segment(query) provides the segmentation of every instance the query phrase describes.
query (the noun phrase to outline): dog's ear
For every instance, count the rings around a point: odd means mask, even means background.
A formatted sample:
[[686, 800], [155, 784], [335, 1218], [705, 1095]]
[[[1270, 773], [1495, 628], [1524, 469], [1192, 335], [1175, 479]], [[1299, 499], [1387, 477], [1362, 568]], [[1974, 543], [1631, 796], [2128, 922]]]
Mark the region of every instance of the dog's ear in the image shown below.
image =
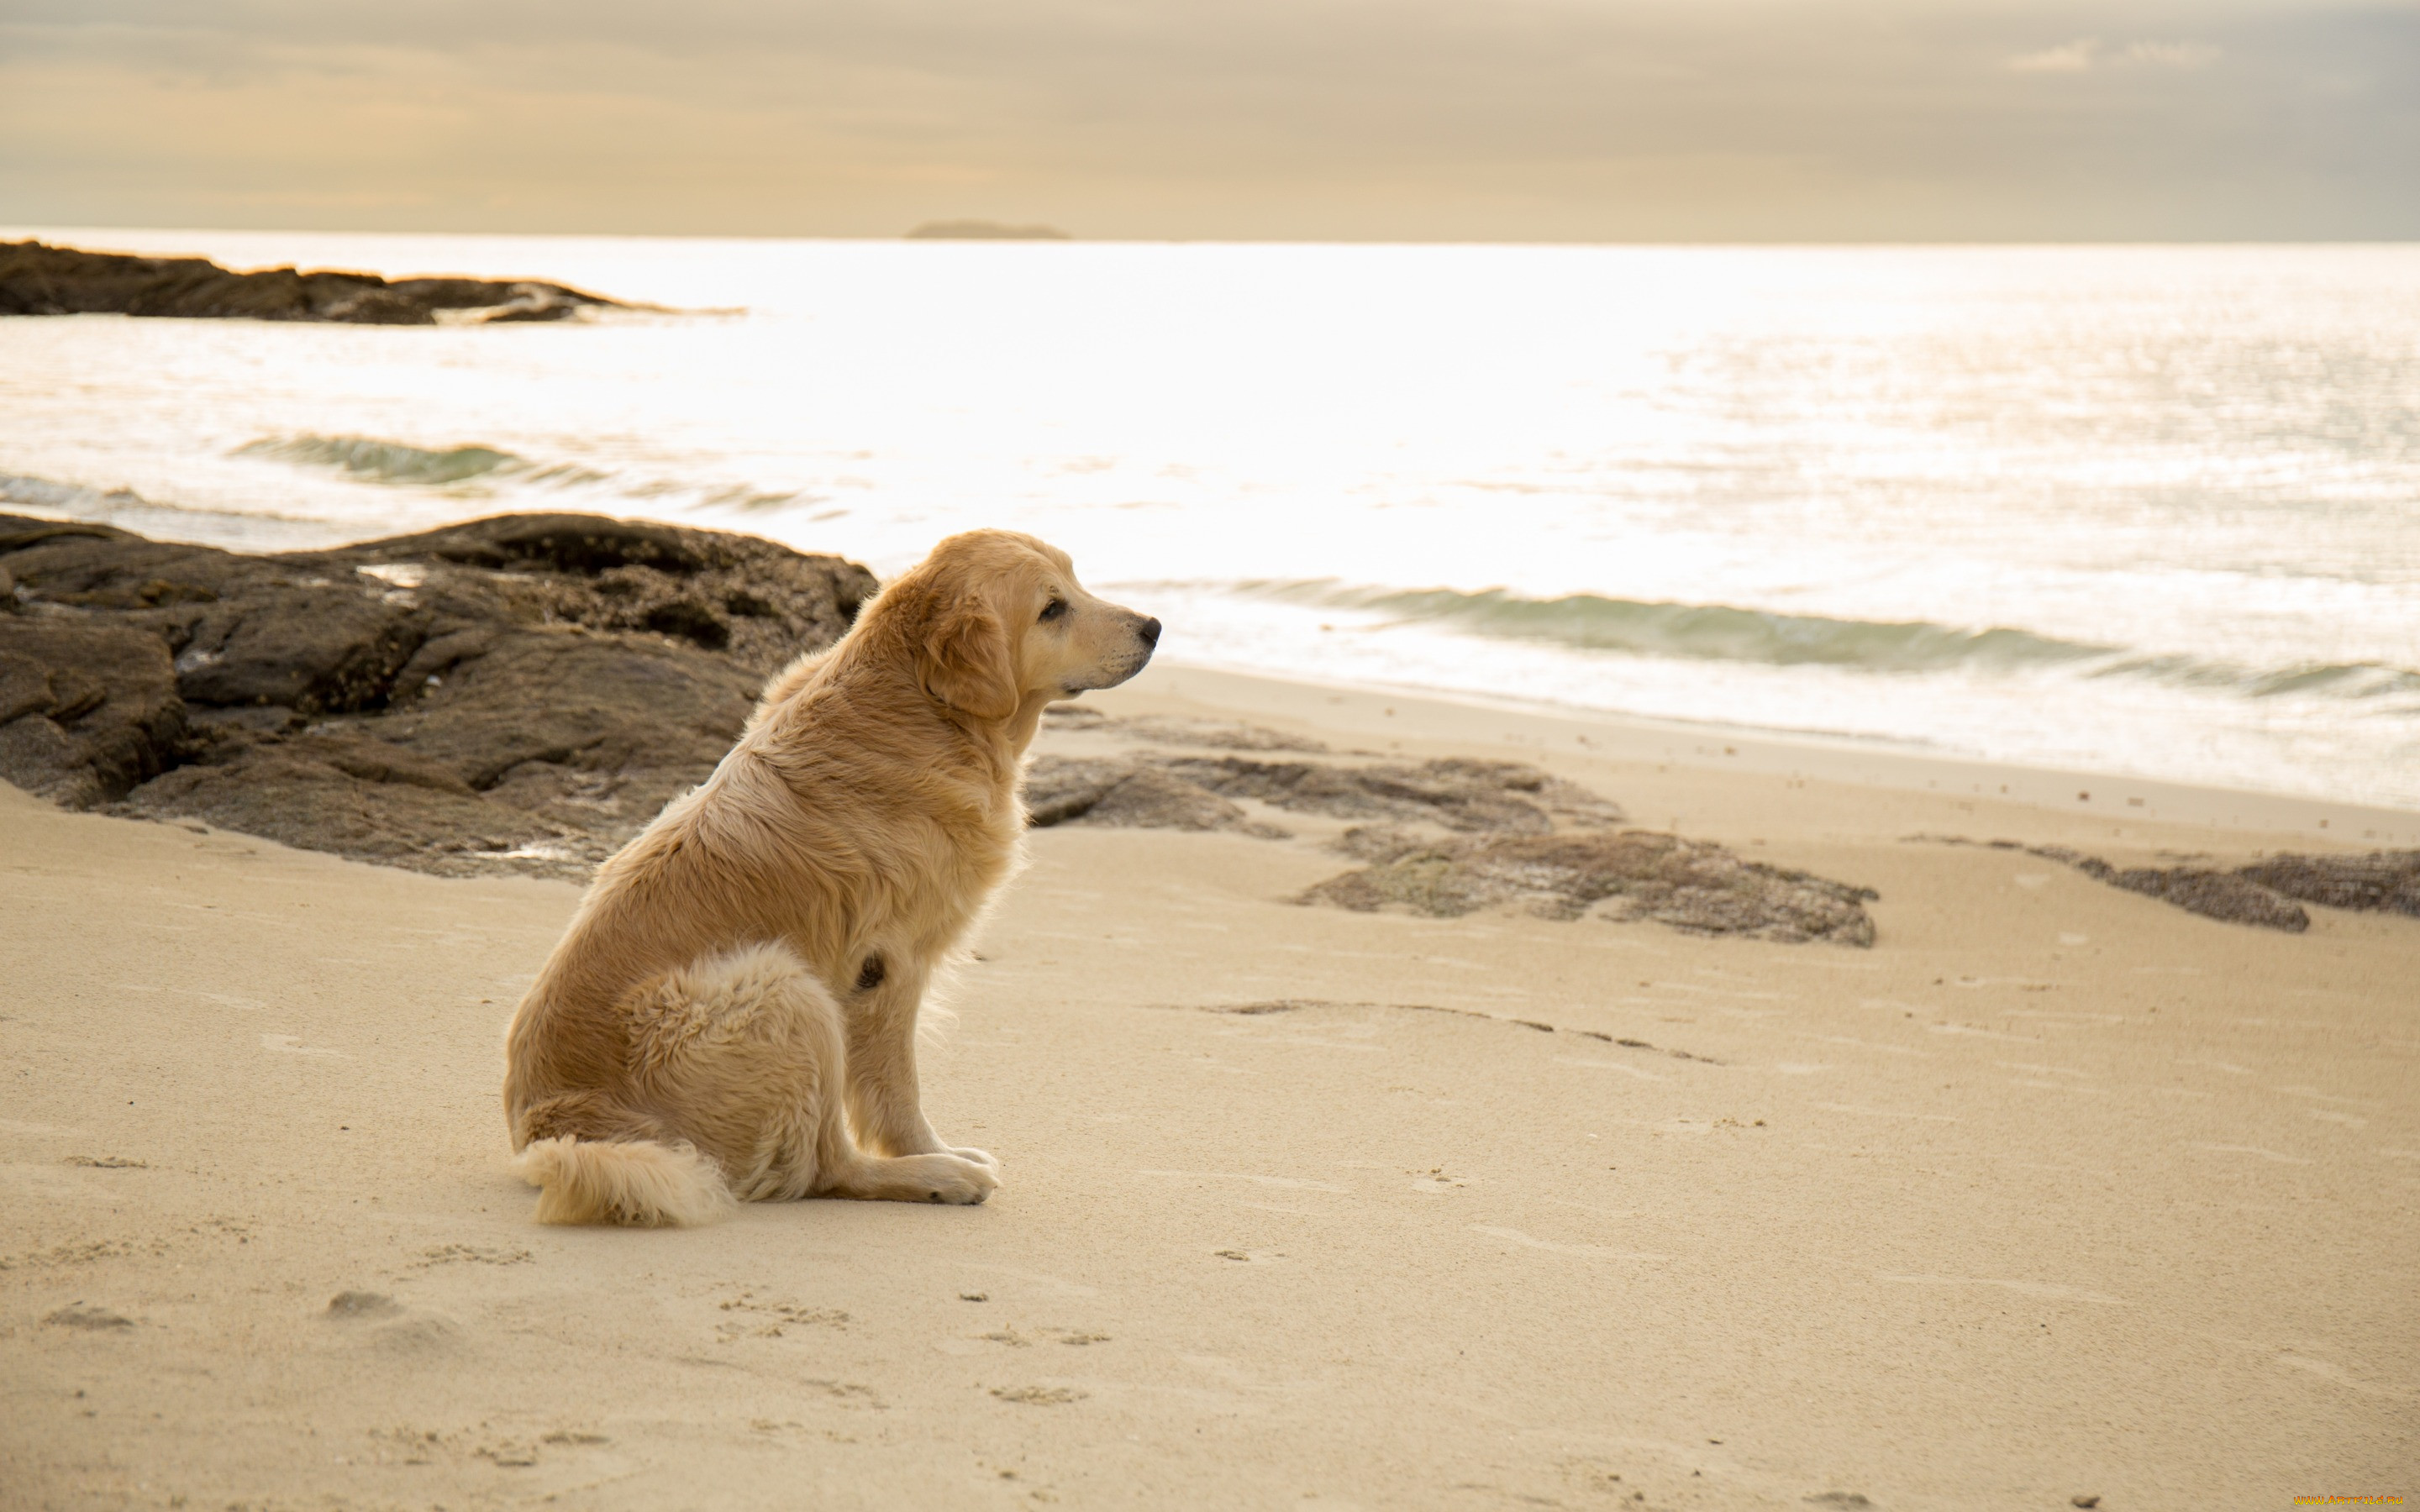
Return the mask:
[[928, 692], [952, 707], [979, 718], [1004, 719], [1015, 714], [1022, 696], [1006, 625], [988, 605], [970, 595], [934, 605], [923, 642], [923, 682]]

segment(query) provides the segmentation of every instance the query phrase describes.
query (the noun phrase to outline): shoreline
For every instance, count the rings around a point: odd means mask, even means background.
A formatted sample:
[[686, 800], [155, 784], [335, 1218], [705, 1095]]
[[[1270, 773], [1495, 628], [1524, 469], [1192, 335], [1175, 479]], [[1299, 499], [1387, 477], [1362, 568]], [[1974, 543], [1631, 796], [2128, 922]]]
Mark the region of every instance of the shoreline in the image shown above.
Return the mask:
[[2053, 768], [1898, 749], [1849, 736], [1830, 737], [1544, 706], [1449, 691], [1314, 680], [1209, 664], [1156, 661], [1127, 691], [1243, 714], [1316, 721], [1371, 739], [1499, 744], [1531, 757], [1544, 753], [1592, 756], [1621, 762], [1794, 779], [1981, 800], [2101, 823], [2208, 829], [2226, 836], [2257, 836], [2333, 848], [2420, 848], [2420, 811], [2101, 772]]

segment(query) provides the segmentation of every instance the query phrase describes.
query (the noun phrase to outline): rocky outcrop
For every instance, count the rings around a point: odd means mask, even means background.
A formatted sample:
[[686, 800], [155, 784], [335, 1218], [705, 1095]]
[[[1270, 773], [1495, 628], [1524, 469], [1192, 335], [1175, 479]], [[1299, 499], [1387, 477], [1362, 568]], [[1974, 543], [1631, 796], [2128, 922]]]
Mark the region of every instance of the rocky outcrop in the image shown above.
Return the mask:
[[85, 251], [31, 241], [0, 244], [0, 314], [35, 316], [105, 313], [152, 316], [219, 317], [394, 325], [545, 321], [569, 318], [586, 308], [619, 307], [617, 301], [551, 283], [425, 277], [393, 281], [370, 274], [336, 271], [300, 272], [291, 267], [239, 273], [199, 257], [163, 258]]
[[[148, 540], [111, 527], [0, 515], [0, 777], [73, 808], [194, 820], [308, 848], [445, 874], [518, 873], [581, 879], [723, 757], [768, 673], [841, 636], [876, 583], [862, 567], [748, 537], [583, 516], [510, 516], [330, 550], [263, 557]], [[1365, 822], [1336, 844], [1366, 866], [1313, 887], [1299, 900], [1364, 911], [1399, 907], [1444, 918], [1511, 903], [1553, 918], [1646, 918], [1694, 933], [1870, 944], [1869, 891], [1745, 861], [1714, 844], [1615, 828], [1622, 810], [1589, 790], [1520, 762], [1346, 760], [1307, 739], [1231, 720], [1150, 717], [1119, 720], [1063, 705], [1047, 718], [1047, 741], [1094, 754], [1042, 754], [1027, 775], [1032, 822], [1289, 837], [1261, 812]]]
[[798, 654], [835, 640], [876, 585], [862, 566], [752, 538], [584, 516], [511, 516], [326, 551], [261, 557], [152, 541], [104, 526], [0, 517], [0, 777], [71, 807], [191, 818], [302, 846], [449, 874], [503, 872], [579, 877], [714, 767], [737, 733], [765, 678]]
[[[1622, 810], [1589, 790], [1524, 763], [1449, 758], [1416, 764], [1335, 761], [1318, 743], [1233, 721], [1157, 717], [1119, 720], [1070, 708], [1048, 718], [1051, 733], [1158, 747], [1191, 747], [1079, 756], [1046, 754], [1032, 764], [1025, 791], [1032, 824], [1229, 831], [1267, 839], [1288, 839], [1288, 831], [1259, 819], [1244, 804], [1334, 819], [1379, 821], [1345, 829], [1332, 846], [1369, 865], [1314, 886], [1294, 901], [1366, 912], [1399, 909], [1443, 918], [1510, 904], [1553, 919], [1652, 920], [1692, 933], [1871, 946], [1875, 928], [1862, 906], [1874, 891], [1745, 860], [1719, 845], [1642, 831], [1617, 831]], [[1302, 752], [1300, 760], [1203, 754], [1204, 750]]]
[[1879, 896], [1872, 890], [1743, 859], [1720, 845], [1650, 831], [1428, 839], [1388, 827], [1348, 831], [1342, 847], [1375, 863], [1313, 887], [1299, 901], [1367, 912], [1397, 907], [1432, 917], [1456, 918], [1491, 906], [1520, 903], [1543, 918], [1570, 921], [1591, 913], [1615, 920], [1650, 919], [1689, 933], [1735, 935], [1791, 943], [1821, 941], [1869, 948], [1876, 934], [1862, 903]]
[[[2113, 887], [2152, 897], [2205, 918], [2299, 933], [2309, 930], [2311, 919], [2303, 903], [2357, 911], [2391, 912], [2420, 918], [2420, 851], [2381, 851], [2363, 856], [2312, 856], [2282, 854], [2228, 870], [2190, 863], [2167, 867], [2119, 868], [2102, 858], [2061, 845], [2027, 846], [2012, 840], [1986, 841], [1987, 848], [2021, 852], [2070, 866]], [[1921, 836], [1913, 838], [1962, 845], [1976, 843], [1962, 838]]]

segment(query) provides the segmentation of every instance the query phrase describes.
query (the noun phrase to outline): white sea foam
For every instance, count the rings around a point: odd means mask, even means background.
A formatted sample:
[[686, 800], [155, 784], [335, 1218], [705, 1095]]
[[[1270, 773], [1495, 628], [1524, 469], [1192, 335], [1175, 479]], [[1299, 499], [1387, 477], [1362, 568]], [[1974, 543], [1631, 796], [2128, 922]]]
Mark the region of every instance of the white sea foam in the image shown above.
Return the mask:
[[490, 329], [353, 328], [96, 317], [0, 320], [0, 494], [21, 506], [256, 548], [390, 533], [508, 508], [597, 510], [746, 529], [896, 570], [945, 532], [985, 522], [1028, 528], [1069, 547], [1088, 574], [1167, 620], [1171, 657], [1755, 726], [1843, 733], [1961, 752], [2420, 808], [2420, 248], [1751, 249], [1234, 247], [351, 237], [85, 231], [51, 239], [263, 261], [543, 277], [699, 313]]

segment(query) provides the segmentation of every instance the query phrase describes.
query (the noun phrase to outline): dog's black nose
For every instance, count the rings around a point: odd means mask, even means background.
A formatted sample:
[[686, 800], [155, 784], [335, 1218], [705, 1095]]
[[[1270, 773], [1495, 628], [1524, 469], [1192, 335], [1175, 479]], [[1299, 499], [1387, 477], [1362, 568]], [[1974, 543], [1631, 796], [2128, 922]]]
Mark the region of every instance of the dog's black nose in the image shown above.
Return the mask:
[[1155, 618], [1146, 619], [1138, 628], [1139, 637], [1148, 645], [1155, 648], [1161, 633], [1161, 622]]

